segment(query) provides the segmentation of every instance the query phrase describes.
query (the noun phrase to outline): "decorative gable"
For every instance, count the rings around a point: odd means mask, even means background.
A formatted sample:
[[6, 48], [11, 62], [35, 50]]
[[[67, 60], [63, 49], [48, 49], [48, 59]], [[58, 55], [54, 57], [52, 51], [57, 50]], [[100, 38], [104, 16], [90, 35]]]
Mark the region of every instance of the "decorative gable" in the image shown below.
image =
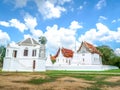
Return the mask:
[[33, 46], [40, 45], [37, 41], [32, 38], [28, 38], [24, 40], [17, 43], [18, 45], [23, 46]]
[[[80, 47], [77, 52], [80, 52], [82, 50], [83, 51], [89, 51], [91, 53], [96, 53], [100, 55], [102, 54], [98, 51], [100, 50], [97, 50], [97, 48], [91, 44], [87, 42], [82, 42], [81, 46]], [[85, 47], [85, 48], [84, 49], [84, 47]], [[85, 50], [85, 49], [86, 49], [87, 50]]]

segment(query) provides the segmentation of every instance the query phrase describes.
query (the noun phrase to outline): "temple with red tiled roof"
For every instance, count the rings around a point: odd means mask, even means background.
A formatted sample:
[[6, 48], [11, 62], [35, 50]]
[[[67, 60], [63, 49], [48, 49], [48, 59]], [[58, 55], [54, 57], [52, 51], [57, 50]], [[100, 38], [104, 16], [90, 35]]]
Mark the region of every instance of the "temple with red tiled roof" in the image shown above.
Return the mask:
[[59, 65], [57, 64], [62, 65], [101, 65], [102, 63], [101, 55], [102, 55], [97, 49], [96, 47], [91, 44], [87, 42], [82, 42], [78, 50], [76, 51], [78, 52], [73, 52], [72, 50], [64, 48], [59, 48], [57, 52], [54, 56], [51, 55], [50, 57], [52, 61], [56, 61], [55, 64], [55, 65]]
[[73, 57], [73, 51], [69, 49], [65, 48], [61, 47], [63, 48], [59, 48], [57, 52], [54, 56], [51, 55], [50, 57], [52, 61], [56, 61], [56, 64], [58, 64], [61, 65], [59, 64], [70, 65], [71, 64], [71, 60]]
[[84, 43], [83, 41], [77, 52], [79, 52], [81, 49], [83, 45], [84, 45], [89, 52], [94, 53], [101, 55], [101, 54], [96, 48], [96, 47], [89, 43], [85, 41]]
[[95, 71], [99, 71], [113, 69], [118, 69], [118, 67], [107, 65], [102, 65], [102, 57], [101, 57], [102, 55], [98, 49], [97, 51], [97, 48], [93, 45], [85, 41], [84, 42], [83, 41], [77, 51], [75, 51], [75, 52], [69, 49], [63, 48], [59, 48], [55, 55], [52, 56], [51, 54], [49, 59], [48, 57], [48, 60], [54, 62], [53, 64], [49, 65], [47, 65], [47, 70], [70, 70], [74, 71], [85, 70], [90, 71], [88, 70]]
[[82, 42], [78, 50], [77, 51], [77, 57], [79, 57], [79, 61], [80, 59], [79, 64], [84, 65], [102, 65], [102, 60], [101, 55], [102, 55], [98, 49], [97, 51], [97, 48], [93, 45], [85, 41], [83, 42]]

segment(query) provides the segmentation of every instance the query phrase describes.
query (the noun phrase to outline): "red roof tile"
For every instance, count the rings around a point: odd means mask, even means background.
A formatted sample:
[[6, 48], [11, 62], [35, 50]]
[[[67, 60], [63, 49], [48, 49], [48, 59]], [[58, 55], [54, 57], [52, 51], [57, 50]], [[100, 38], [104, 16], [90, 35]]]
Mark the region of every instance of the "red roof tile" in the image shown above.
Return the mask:
[[56, 54], [57, 55], [51, 56], [51, 60], [55, 60], [58, 56], [60, 53], [60, 49], [61, 51], [63, 56], [68, 58], [72, 58], [73, 56], [73, 51], [69, 49], [63, 48], [61, 49], [59, 48]]
[[61, 50], [64, 57], [71, 58], [73, 57], [73, 51], [69, 49], [63, 48]]
[[81, 46], [80, 47], [77, 52], [78, 52], [82, 49], [81, 48], [83, 44], [91, 53], [96, 53], [101, 55], [102, 54], [98, 51], [100, 50], [97, 50], [97, 48], [91, 44], [87, 42], [82, 42]]

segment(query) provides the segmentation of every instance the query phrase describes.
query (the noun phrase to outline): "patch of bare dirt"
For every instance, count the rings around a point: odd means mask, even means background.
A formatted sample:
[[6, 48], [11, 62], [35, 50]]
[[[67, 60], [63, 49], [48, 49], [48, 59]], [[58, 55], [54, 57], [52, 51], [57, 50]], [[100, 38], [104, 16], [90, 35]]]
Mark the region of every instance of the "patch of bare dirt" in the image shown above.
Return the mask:
[[109, 82], [113, 81], [111, 82], [115, 82], [120, 81], [120, 76], [113, 76], [111, 77], [110, 77], [106, 79], [105, 80], [105, 81]]
[[20, 75], [11, 75], [7, 74], [9, 75], [0, 75], [0, 90], [33, 90], [34, 86], [35, 85], [31, 85], [23, 82], [26, 81], [27, 81], [34, 78], [36, 79], [37, 78], [44, 78], [47, 76], [43, 75], [35, 75], [31, 74], [27, 75], [29, 74], [23, 75], [18, 74]]
[[100, 89], [105, 90], [120, 90], [120, 86], [111, 87], [109, 86], [104, 86], [104, 87]]
[[25, 76], [25, 74], [23, 75], [0, 75], [0, 90], [81, 90], [91, 86], [91, 83], [90, 85], [89, 81], [83, 79], [79, 79], [70, 77], [59, 78], [53, 82], [44, 83], [42, 84], [36, 85], [25, 83], [23, 82], [30, 80], [34, 78], [34, 79], [39, 78], [43, 78], [47, 77], [45, 75], [41, 75], [37, 74], [38, 75], [29, 74], [31, 75], [27, 74]]
[[48, 83], [45, 83], [40, 86], [38, 86], [40, 90], [50, 90], [48, 89], [53, 90], [80, 90], [84, 89], [88, 87], [89, 87], [93, 86], [89, 83], [89, 81], [81, 79], [74, 78], [70, 77], [65, 77], [63, 78], [58, 78], [56, 81]]
[[[91, 87], [95, 84], [93, 83], [97, 83], [94, 81], [90, 81], [79, 78], [67, 77], [65, 77], [59, 78], [52, 82], [42, 83], [44, 84], [35, 85], [27, 83], [25, 82], [30, 80], [32, 79], [43, 78], [43, 79], [47, 77], [47, 76], [43, 74], [44, 75], [40, 74], [33, 74], [35, 73], [31, 74], [26, 73], [22, 74], [20, 73], [18, 74], [0, 74], [0, 90], [87, 90], [87, 88]], [[108, 86], [102, 86], [104, 87], [99, 87], [103, 90], [120, 90], [120, 86], [116, 86], [112, 87]], [[105, 79], [105, 81], [112, 82], [116, 82], [120, 80], [120, 77], [118, 76], [112, 76], [109, 78]], [[97, 77], [100, 78], [105, 78], [103, 77]]]

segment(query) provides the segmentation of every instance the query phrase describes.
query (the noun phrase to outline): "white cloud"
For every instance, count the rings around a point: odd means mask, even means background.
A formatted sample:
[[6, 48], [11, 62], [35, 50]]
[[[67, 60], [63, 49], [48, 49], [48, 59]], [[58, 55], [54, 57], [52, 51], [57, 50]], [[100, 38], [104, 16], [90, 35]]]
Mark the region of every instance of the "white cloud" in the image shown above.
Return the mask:
[[113, 20], [112, 23], [116, 23], [116, 20]]
[[[68, 48], [74, 50], [75, 48], [75, 38], [76, 30], [74, 30], [70, 28], [64, 28], [62, 27], [58, 28], [58, 25], [53, 25], [52, 27], [48, 26], [46, 28], [47, 31], [44, 33], [44, 37], [45, 35], [48, 41], [47, 44], [47, 48], [50, 49], [48, 50], [55, 53], [59, 47], [63, 47]], [[77, 40], [76, 42], [78, 47], [80, 44]]]
[[60, 18], [62, 13], [66, 11], [65, 7], [64, 6], [65, 3], [68, 3], [72, 1], [70, 0], [6, 0], [3, 2], [8, 3], [12, 3], [14, 5], [15, 9], [18, 8], [22, 8], [26, 6], [28, 2], [31, 2], [36, 4], [39, 12], [40, 12], [44, 19], [59, 18]]
[[82, 10], [83, 8], [83, 6], [80, 6], [79, 9]]
[[10, 26], [8, 22], [2, 21], [0, 21], [0, 25], [2, 26], [9, 27]]
[[15, 8], [22, 8], [26, 6], [28, 1], [31, 1], [29, 0], [3, 0], [4, 3], [9, 3], [13, 4]]
[[25, 39], [33, 37], [29, 34], [25, 34], [24, 36], [24, 40]]
[[120, 31], [120, 27], [118, 27], [117, 30]]
[[16, 0], [14, 1], [15, 7], [16, 8], [21, 8], [26, 6], [28, 0]]
[[56, 3], [61, 4], [59, 5], [64, 5], [64, 3], [69, 2], [72, 0], [50, 0], [53, 1]]
[[42, 30], [33, 30], [31, 31], [33, 35], [33, 37], [37, 38], [43, 35], [43, 34]]
[[116, 55], [120, 56], [120, 48], [116, 48], [114, 52], [115, 52]]
[[36, 18], [31, 16], [32, 15], [27, 14], [24, 19], [25, 23], [25, 24], [32, 34], [32, 35], [34, 38], [38, 38], [39, 36], [43, 35], [43, 34], [42, 30], [36, 29], [37, 23], [37, 19]]
[[48, 0], [50, 1], [46, 0], [35, 0], [36, 3], [38, 8], [38, 11], [43, 15], [44, 19], [58, 18], [60, 18], [63, 11], [64, 13], [66, 10], [63, 6], [64, 3], [72, 1], [70, 0], [56, 0], [58, 1], [54, 0]]
[[23, 31], [28, 29], [25, 24], [20, 22], [20, 21], [16, 19], [12, 19], [7, 22], [5, 21], [0, 21], [0, 25], [3, 26], [8, 27], [12, 27], [16, 28], [21, 32], [25, 32]]
[[19, 20], [15, 19], [11, 19], [9, 22], [10, 26], [13, 27], [17, 28], [19, 31], [24, 32], [24, 30], [28, 30], [27, 29], [26, 25], [20, 22]]
[[95, 7], [97, 7], [95, 8], [99, 10], [106, 6], [106, 0], [99, 0]]
[[107, 20], [107, 17], [103, 16], [99, 16], [99, 17], [98, 21]]
[[17, 43], [16, 45], [16, 42], [12, 41], [9, 45], [13, 47], [19, 47]]
[[76, 30], [77, 29], [83, 28], [83, 26], [79, 24], [80, 23], [76, 21], [72, 21], [70, 27], [70, 29]]
[[111, 24], [112, 23], [115, 23], [120, 21], [120, 18], [112, 20]]
[[82, 5], [80, 5], [78, 9], [81, 10], [84, 8], [87, 3], [85, 0]]
[[9, 37], [8, 33], [4, 32], [1, 30], [0, 31], [0, 45], [3, 44], [1, 45], [5, 45], [7, 41], [10, 41], [10, 37]]
[[108, 27], [101, 23], [97, 23], [96, 26], [97, 29], [94, 28], [89, 30], [90, 31], [85, 32], [85, 34], [80, 36], [79, 39], [79, 41], [82, 41], [83, 40], [91, 42], [98, 41], [104, 42], [105, 41], [113, 41], [120, 42], [120, 33], [119, 35], [120, 31], [120, 29], [119, 27], [117, 31], [113, 31], [108, 28]]
[[25, 25], [30, 29], [34, 29], [37, 25], [37, 19], [36, 18], [31, 16], [32, 15], [26, 14], [25, 18], [24, 16]]
[[120, 18], [117, 20], [120, 21]]
[[29, 29], [31, 33], [34, 38], [38, 38], [39, 36], [43, 35], [43, 34], [42, 30], [36, 29], [37, 24], [38, 26], [37, 19], [36, 18], [31, 16], [32, 15], [26, 14], [26, 16], [24, 18], [25, 23], [21, 23], [20, 21], [16, 19], [12, 19], [7, 22], [5, 21], [0, 21], [0, 25], [7, 27], [13, 27], [17, 29], [21, 32], [24, 32], [24, 30], [28, 30]]

